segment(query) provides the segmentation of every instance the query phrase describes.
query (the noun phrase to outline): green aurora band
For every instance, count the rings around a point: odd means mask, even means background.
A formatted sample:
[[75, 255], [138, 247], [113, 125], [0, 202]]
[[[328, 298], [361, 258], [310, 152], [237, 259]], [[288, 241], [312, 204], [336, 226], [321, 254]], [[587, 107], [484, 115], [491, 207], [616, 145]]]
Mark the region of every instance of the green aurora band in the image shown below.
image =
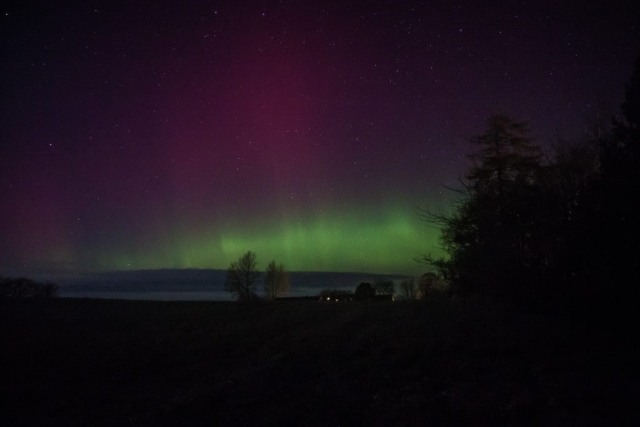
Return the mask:
[[414, 209], [385, 212], [326, 214], [308, 218], [253, 221], [250, 226], [228, 225], [222, 227], [218, 225], [204, 226], [196, 232], [182, 232], [165, 243], [101, 257], [99, 268], [105, 270], [149, 269], [162, 268], [208, 268], [223, 269], [249, 249], [258, 255], [258, 268], [262, 270], [271, 259], [281, 262], [291, 271], [364, 272], [382, 274], [420, 274], [427, 268], [413, 260], [426, 253], [441, 254], [438, 244], [438, 230], [425, 224]]

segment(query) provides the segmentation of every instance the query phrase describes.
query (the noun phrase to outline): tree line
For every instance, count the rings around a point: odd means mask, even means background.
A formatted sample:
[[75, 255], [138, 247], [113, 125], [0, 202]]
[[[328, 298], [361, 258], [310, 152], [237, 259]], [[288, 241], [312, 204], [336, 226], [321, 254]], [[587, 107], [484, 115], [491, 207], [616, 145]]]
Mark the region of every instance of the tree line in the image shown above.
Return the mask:
[[[256, 255], [253, 251], [248, 251], [237, 260], [232, 262], [228, 268], [225, 283], [225, 289], [229, 292], [235, 295], [238, 301], [250, 301], [259, 299], [256, 291], [259, 284], [260, 274], [257, 269]], [[268, 264], [262, 284], [265, 297], [269, 300], [273, 300], [288, 293], [290, 288], [289, 276], [282, 264], [277, 264], [274, 260]]]
[[449, 212], [421, 211], [425, 219], [440, 226], [440, 243], [448, 256], [437, 259], [428, 254], [417, 260], [432, 267], [450, 284], [452, 293], [464, 296], [479, 294], [539, 305], [581, 303], [618, 306], [637, 302], [638, 264], [638, 206], [640, 175], [640, 58], [637, 59], [634, 72], [626, 87], [621, 117], [614, 117], [609, 126], [579, 140], [559, 140], [546, 156], [532, 138], [528, 124], [502, 114], [489, 117], [485, 132], [469, 140], [479, 149], [471, 157], [473, 165], [462, 179]]
[[51, 283], [40, 283], [28, 278], [22, 277], [17, 278], [5, 277], [0, 277], [0, 298], [50, 298], [57, 297], [58, 285]]

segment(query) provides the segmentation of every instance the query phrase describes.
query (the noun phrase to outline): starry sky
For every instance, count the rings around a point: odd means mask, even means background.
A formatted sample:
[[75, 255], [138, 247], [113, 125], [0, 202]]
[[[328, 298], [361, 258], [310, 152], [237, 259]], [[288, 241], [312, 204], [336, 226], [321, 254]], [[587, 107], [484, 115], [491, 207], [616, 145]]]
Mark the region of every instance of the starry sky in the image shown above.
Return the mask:
[[247, 250], [256, 251], [261, 270], [272, 258], [297, 271], [359, 271], [375, 273], [420, 274], [424, 268], [412, 259], [427, 252], [439, 253], [437, 231], [421, 221], [417, 207], [445, 210], [452, 195], [443, 186], [454, 186], [468, 165], [469, 137], [481, 133], [487, 116], [502, 111], [529, 122], [539, 143], [546, 146], [556, 138], [583, 135], [595, 118], [616, 112], [640, 45], [640, 12], [628, 2], [604, 1], [365, 1], [226, 1], [72, 1], [2, 1], [0, 21], [0, 274], [170, 268], [225, 268]]

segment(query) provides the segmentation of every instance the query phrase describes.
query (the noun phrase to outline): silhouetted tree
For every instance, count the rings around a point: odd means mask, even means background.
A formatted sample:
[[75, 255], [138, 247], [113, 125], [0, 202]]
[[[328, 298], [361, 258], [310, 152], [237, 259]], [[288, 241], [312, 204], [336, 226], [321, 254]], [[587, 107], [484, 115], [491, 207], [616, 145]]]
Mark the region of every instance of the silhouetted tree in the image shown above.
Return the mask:
[[374, 288], [376, 295], [393, 295], [395, 292], [395, 286], [393, 281], [380, 278], [375, 281]]
[[418, 299], [426, 299], [428, 295], [432, 293], [432, 290], [436, 287], [436, 283], [438, 279], [436, 274], [432, 272], [429, 272], [422, 275], [419, 280], [418, 287]]
[[17, 278], [0, 277], [0, 298], [52, 298], [57, 296], [58, 285], [51, 283], [42, 284], [28, 278], [23, 277]]
[[535, 172], [539, 168], [541, 155], [538, 147], [533, 144], [533, 140], [529, 135], [529, 125], [525, 122], [518, 122], [506, 115], [498, 114], [489, 118], [487, 122], [487, 129], [485, 133], [470, 139], [472, 143], [480, 146], [480, 151], [470, 156], [476, 163], [467, 176], [470, 183], [476, 190], [490, 194], [494, 197], [497, 211], [501, 215], [505, 202], [505, 191], [518, 180], [527, 180], [532, 179]]
[[606, 278], [616, 285], [608, 293], [615, 294], [621, 299], [615, 303], [636, 303], [638, 294], [637, 290], [639, 258], [637, 247], [640, 236], [640, 208], [640, 117], [640, 58], [637, 58], [632, 76], [625, 88], [625, 97], [621, 107], [622, 117], [613, 119], [613, 136], [602, 141], [600, 155], [600, 183], [593, 192], [593, 196], [585, 208], [596, 213], [589, 218], [593, 226], [592, 235], [597, 243], [597, 263], [591, 263], [586, 275], [601, 281]]
[[369, 282], [361, 282], [357, 287], [355, 291], [355, 297], [360, 300], [368, 300], [373, 298], [375, 294], [375, 290]]
[[610, 130], [600, 126], [592, 139], [566, 145], [556, 152], [548, 180], [556, 185], [547, 185], [547, 189], [555, 190], [555, 203], [561, 210], [562, 221], [554, 238], [562, 242], [554, 260], [557, 265], [556, 279], [567, 285], [567, 296], [581, 307], [597, 305], [600, 313], [606, 310], [618, 311], [623, 305], [631, 304], [634, 308], [637, 301], [638, 261], [636, 246], [640, 238], [637, 218], [640, 212], [637, 208], [640, 188], [640, 165], [638, 151], [640, 144], [638, 113], [640, 109], [640, 58], [636, 63], [635, 72], [626, 87], [625, 100], [621, 107], [623, 118], [614, 118]]
[[256, 299], [255, 288], [259, 274], [256, 269], [256, 254], [250, 251], [248, 251], [236, 261], [232, 262], [228, 268], [225, 283], [225, 287], [228, 292], [235, 294], [238, 301], [250, 301]]
[[267, 268], [264, 280], [264, 291], [267, 299], [274, 300], [278, 297], [287, 294], [290, 288], [290, 284], [288, 275], [284, 268], [283, 264], [276, 265], [275, 261], [271, 261]]
[[[538, 183], [538, 190], [541, 195], [540, 204], [536, 209], [534, 221], [535, 229], [531, 236], [533, 247], [537, 248], [536, 258], [539, 270], [544, 272], [544, 282], [548, 287], [553, 287], [552, 294], [559, 300], [573, 298], [570, 294], [577, 292], [584, 293], [586, 290], [583, 282], [578, 277], [591, 256], [586, 256], [584, 252], [593, 236], [593, 214], [592, 210], [595, 206], [592, 193], [599, 180], [598, 142], [595, 135], [574, 140], [560, 140], [552, 146], [552, 161], [541, 170]], [[603, 130], [599, 128], [598, 133], [602, 135]]]
[[407, 300], [415, 300], [417, 297], [417, 289], [416, 282], [414, 278], [410, 278], [401, 281], [398, 286], [398, 294], [399, 298]]
[[599, 124], [593, 137], [575, 141], [559, 141], [546, 164], [542, 164], [539, 151], [528, 136], [528, 127], [505, 116], [495, 116], [489, 119], [486, 132], [470, 140], [481, 147], [480, 151], [472, 156], [475, 163], [466, 177], [450, 212], [443, 214], [424, 211], [425, 219], [440, 225], [442, 246], [449, 257], [436, 259], [428, 255], [419, 260], [435, 267], [456, 293], [485, 293], [539, 304], [578, 303], [598, 304], [600, 309], [637, 305], [639, 252], [636, 247], [640, 237], [639, 205], [640, 191], [640, 58], [626, 88], [622, 119], [614, 119], [612, 131], [608, 131]]
[[466, 292], [479, 292], [503, 295], [520, 293], [533, 281], [538, 279], [531, 274], [534, 269], [536, 249], [532, 244], [532, 236], [536, 231], [536, 216], [540, 214], [540, 194], [537, 185], [541, 167], [539, 150], [528, 135], [528, 126], [505, 115], [497, 115], [488, 119], [486, 132], [470, 140], [481, 147], [480, 151], [470, 157], [476, 162], [468, 174], [464, 188], [457, 191], [458, 197], [450, 214], [437, 214], [426, 212], [427, 219], [438, 224], [441, 229], [441, 242], [449, 257], [435, 260], [428, 256], [421, 260], [436, 267], [444, 278], [450, 281], [454, 289]]
[[51, 298], [59, 296], [58, 295], [58, 285], [54, 283], [48, 282], [43, 285], [43, 296], [47, 298]]

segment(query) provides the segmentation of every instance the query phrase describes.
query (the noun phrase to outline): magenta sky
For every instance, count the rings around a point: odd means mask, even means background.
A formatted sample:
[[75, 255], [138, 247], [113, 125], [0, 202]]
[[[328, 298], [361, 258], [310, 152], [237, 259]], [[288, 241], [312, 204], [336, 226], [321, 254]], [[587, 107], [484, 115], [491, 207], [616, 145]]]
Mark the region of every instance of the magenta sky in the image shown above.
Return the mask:
[[200, 1], [168, 2], [32, 2], [3, 2], [1, 20], [0, 211], [0, 274], [27, 274], [44, 269], [81, 270], [180, 267], [222, 268], [247, 249], [255, 250], [263, 263], [274, 257], [293, 270], [364, 271], [413, 274], [422, 271], [411, 258], [437, 249], [437, 233], [420, 222], [415, 207], [443, 207], [442, 184], [453, 185], [465, 167], [466, 138], [482, 131], [486, 117], [501, 110], [531, 123], [538, 140], [547, 145], [558, 133], [571, 136], [585, 132], [588, 119], [615, 112], [640, 44], [639, 10], [610, 1], [574, 2], [480, 2], [206, 2]]

